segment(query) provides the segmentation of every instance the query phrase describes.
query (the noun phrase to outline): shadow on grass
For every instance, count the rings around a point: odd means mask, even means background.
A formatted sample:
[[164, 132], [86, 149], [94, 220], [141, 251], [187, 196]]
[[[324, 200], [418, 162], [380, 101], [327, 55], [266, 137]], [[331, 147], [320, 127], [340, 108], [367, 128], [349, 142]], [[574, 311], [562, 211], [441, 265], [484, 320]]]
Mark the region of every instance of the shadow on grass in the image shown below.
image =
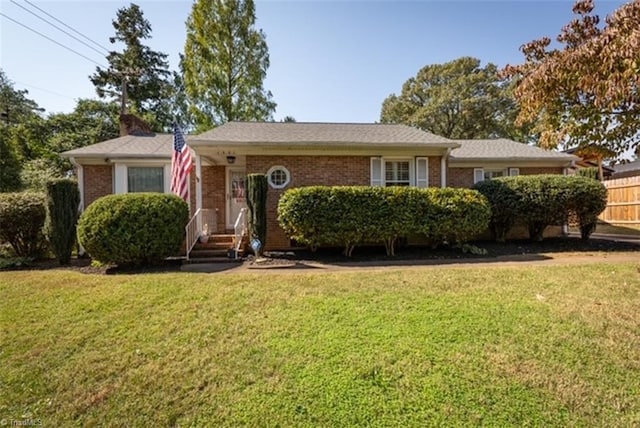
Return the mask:
[[399, 248], [394, 256], [387, 256], [383, 246], [357, 247], [350, 258], [344, 256], [340, 248], [321, 248], [314, 252], [307, 250], [299, 250], [280, 253], [267, 253], [268, 257], [266, 265], [281, 266], [285, 268], [308, 268], [316, 263], [340, 266], [363, 266], [447, 265], [462, 263], [474, 263], [478, 264], [526, 261], [538, 261], [551, 259], [550, 254], [608, 252], [631, 252], [640, 251], [639, 243], [618, 241], [611, 239], [592, 239], [584, 241], [578, 237], [559, 237], [557, 238], [548, 238], [540, 242], [534, 242], [526, 240], [517, 240], [500, 243], [489, 241], [474, 242], [473, 244], [480, 249], [486, 250], [486, 254], [478, 255], [464, 252], [458, 247], [440, 247], [435, 249], [428, 247], [410, 246]]

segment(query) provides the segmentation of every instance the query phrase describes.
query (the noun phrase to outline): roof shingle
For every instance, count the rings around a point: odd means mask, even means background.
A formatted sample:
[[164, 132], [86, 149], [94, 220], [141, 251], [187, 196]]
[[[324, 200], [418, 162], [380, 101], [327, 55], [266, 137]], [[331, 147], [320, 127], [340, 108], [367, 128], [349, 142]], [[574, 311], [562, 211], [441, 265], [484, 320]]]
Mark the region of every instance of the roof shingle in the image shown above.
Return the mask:
[[99, 143], [68, 151], [62, 153], [63, 156], [70, 157], [84, 158], [108, 156], [114, 158], [170, 158], [172, 153], [173, 134], [152, 134], [150, 135], [129, 135], [109, 140]]
[[194, 145], [205, 145], [213, 143], [257, 144], [341, 144], [346, 143], [357, 144], [399, 144], [416, 145], [429, 144], [442, 147], [457, 147], [453, 141], [406, 125], [388, 124], [325, 123], [279, 122], [230, 122], [199, 135], [190, 138]]
[[521, 160], [562, 160], [569, 161], [578, 159], [577, 157], [564, 153], [546, 150], [533, 146], [507, 139], [487, 139], [483, 140], [453, 140], [461, 146], [451, 151], [451, 160], [510, 160], [514, 159]]

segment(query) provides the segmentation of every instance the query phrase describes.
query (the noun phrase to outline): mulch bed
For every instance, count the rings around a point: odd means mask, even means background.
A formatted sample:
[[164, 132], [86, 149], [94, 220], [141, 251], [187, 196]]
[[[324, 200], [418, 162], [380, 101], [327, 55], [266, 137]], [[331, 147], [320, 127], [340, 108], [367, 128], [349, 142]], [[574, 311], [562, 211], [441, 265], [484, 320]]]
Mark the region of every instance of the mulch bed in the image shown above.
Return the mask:
[[[548, 238], [541, 242], [521, 241], [511, 241], [504, 244], [489, 241], [473, 243], [476, 247], [486, 250], [487, 254], [482, 255], [463, 252], [460, 248], [441, 247], [436, 249], [425, 247], [404, 247], [397, 250], [395, 257], [387, 257], [383, 247], [357, 247], [350, 258], [345, 257], [339, 248], [324, 248], [314, 252], [303, 250], [280, 252], [266, 252], [265, 257], [257, 262], [254, 256], [247, 256], [246, 261], [249, 265], [272, 266], [298, 264], [302, 265], [311, 262], [325, 264], [356, 263], [411, 260], [457, 260], [556, 253], [604, 252], [603, 253], [640, 251], [640, 244], [604, 239], [591, 239], [586, 241], [573, 237], [566, 238]], [[69, 266], [60, 266], [56, 260], [37, 261], [29, 266], [16, 268], [12, 270], [39, 270], [60, 269], [71, 270], [89, 274], [128, 274], [174, 272], [180, 271], [181, 263], [180, 259], [168, 260], [159, 265], [139, 267], [93, 266], [88, 258], [74, 259]]]

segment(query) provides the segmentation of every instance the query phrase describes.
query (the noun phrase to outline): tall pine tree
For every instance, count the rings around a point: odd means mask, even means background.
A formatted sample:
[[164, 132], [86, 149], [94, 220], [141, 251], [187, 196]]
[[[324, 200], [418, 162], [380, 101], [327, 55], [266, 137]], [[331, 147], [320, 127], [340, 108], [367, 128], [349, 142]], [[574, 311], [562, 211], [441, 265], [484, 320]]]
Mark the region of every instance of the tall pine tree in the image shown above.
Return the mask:
[[263, 84], [269, 64], [268, 50], [264, 33], [254, 28], [255, 20], [255, 6], [253, 0], [196, 0], [187, 22], [187, 36], [183, 61], [185, 87], [198, 130], [206, 130], [215, 125], [235, 120], [270, 120], [276, 107], [270, 91], [265, 91]]
[[121, 43], [125, 45], [122, 52], [111, 51], [107, 57], [109, 64], [107, 70], [96, 66], [96, 73], [90, 76], [90, 80], [94, 84], [98, 96], [103, 98], [122, 93], [123, 81], [126, 86], [127, 99], [132, 111], [146, 118], [153, 127], [159, 130], [166, 128], [170, 125], [171, 118], [166, 109], [166, 99], [170, 94], [171, 90], [170, 73], [168, 67], [167, 54], [155, 51], [141, 42], [151, 37], [151, 25], [144, 17], [142, 9], [137, 5], [132, 3], [129, 7], [120, 8], [117, 12], [116, 18], [112, 21], [116, 36], [109, 38], [111, 44]]

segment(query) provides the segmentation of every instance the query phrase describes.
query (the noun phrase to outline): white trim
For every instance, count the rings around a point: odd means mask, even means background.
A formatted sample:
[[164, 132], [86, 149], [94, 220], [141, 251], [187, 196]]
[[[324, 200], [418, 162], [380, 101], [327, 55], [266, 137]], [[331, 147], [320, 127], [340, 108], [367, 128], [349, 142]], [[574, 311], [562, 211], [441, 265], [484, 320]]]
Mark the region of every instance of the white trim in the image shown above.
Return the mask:
[[113, 174], [113, 194], [122, 194], [129, 193], [128, 186], [128, 167], [139, 167], [143, 168], [148, 167], [163, 167], [163, 193], [170, 193], [171, 175], [171, 163], [165, 161], [163, 162], [155, 162], [151, 163], [147, 162], [114, 163]]
[[448, 171], [447, 161], [449, 158], [449, 154], [450, 156], [451, 149], [447, 149], [447, 150], [446, 154], [441, 157], [441, 188], [447, 187], [447, 169]]
[[519, 176], [520, 174], [520, 169], [518, 168], [509, 168], [508, 173], [509, 176]]
[[[429, 157], [416, 157], [415, 162], [415, 186], [421, 188], [429, 188]], [[420, 171], [423, 164], [424, 166], [424, 171]]]
[[202, 209], [202, 160], [200, 155], [196, 154], [195, 157], [195, 163], [196, 185], [196, 211]]
[[171, 192], [170, 187], [171, 189], [171, 164], [165, 164], [163, 168], [163, 174], [164, 184], [163, 182], [164, 189], [164, 193], [169, 193]]
[[[237, 218], [231, 218], [231, 201], [232, 197], [231, 186], [231, 172], [242, 172], [246, 174], [246, 168], [242, 166], [227, 166], [225, 169], [225, 218], [226, 218], [225, 225], [226, 229], [233, 229]], [[246, 191], [246, 182], [245, 180], [245, 193]]]
[[[370, 157], [370, 186], [383, 186], [383, 161], [381, 157]], [[375, 163], [378, 166], [374, 166]], [[377, 174], [377, 177], [373, 176]]]
[[[267, 172], [266, 177], [267, 175], [268, 184], [274, 189], [282, 189], [286, 187], [291, 181], [291, 174], [289, 170], [285, 167], [281, 165], [275, 165], [270, 168]], [[275, 184], [272, 180], [271, 174], [276, 171], [280, 170], [284, 172], [286, 178], [284, 183], [279, 185]]]
[[482, 168], [474, 168], [473, 170], [474, 184], [478, 183], [479, 182], [484, 181], [484, 169]]
[[77, 179], [80, 196], [80, 212], [84, 211], [85, 192], [84, 189], [84, 169], [82, 165], [78, 164], [72, 159], [72, 163], [75, 165], [76, 169]]
[[127, 165], [120, 163], [114, 163], [114, 194], [123, 194], [128, 193], [127, 174]]

